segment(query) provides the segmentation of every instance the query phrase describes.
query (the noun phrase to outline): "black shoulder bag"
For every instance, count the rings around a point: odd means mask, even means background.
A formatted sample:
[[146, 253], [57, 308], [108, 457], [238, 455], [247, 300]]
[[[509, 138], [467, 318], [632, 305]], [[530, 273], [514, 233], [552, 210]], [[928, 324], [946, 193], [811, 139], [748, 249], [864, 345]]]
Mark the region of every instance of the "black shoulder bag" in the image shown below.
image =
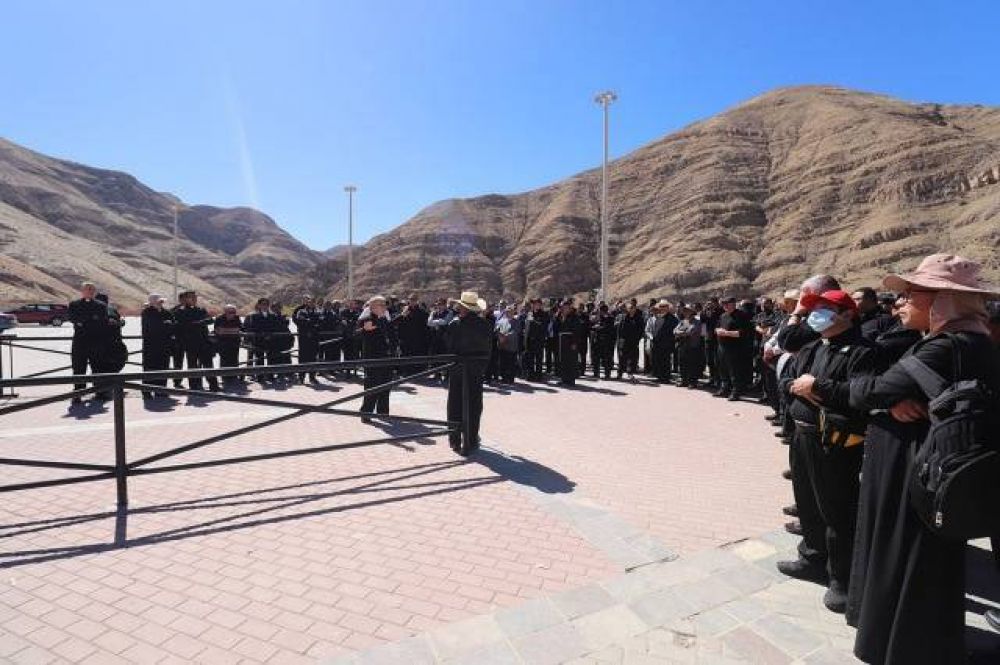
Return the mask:
[[950, 382], [913, 355], [903, 358], [899, 363], [917, 383], [929, 399], [928, 410], [931, 425], [925, 440], [916, 447], [911, 461], [910, 504], [932, 532], [950, 540], [966, 540], [995, 535], [1000, 529], [1000, 400], [982, 379], [961, 380], [959, 341], [954, 335], [948, 335], [952, 347], [954, 375]]

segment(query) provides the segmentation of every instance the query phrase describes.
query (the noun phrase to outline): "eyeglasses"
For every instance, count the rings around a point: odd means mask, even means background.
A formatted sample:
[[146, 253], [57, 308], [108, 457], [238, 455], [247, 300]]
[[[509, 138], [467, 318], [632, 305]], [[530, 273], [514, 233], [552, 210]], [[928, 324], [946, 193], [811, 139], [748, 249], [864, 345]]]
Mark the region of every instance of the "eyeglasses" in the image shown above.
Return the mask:
[[911, 289], [904, 292], [899, 296], [898, 301], [903, 303], [912, 301], [914, 295], [917, 294], [934, 293], [935, 291], [927, 289]]

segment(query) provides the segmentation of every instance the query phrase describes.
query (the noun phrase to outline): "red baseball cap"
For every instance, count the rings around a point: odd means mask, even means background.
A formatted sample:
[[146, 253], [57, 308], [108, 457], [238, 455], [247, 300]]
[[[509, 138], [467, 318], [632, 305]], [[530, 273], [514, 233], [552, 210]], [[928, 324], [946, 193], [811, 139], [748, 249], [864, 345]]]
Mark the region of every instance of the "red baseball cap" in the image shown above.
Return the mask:
[[801, 304], [807, 309], [812, 310], [817, 306], [821, 304], [826, 304], [834, 307], [838, 309], [846, 309], [856, 313], [858, 309], [857, 305], [850, 293], [840, 290], [829, 290], [820, 294], [810, 293], [802, 297]]

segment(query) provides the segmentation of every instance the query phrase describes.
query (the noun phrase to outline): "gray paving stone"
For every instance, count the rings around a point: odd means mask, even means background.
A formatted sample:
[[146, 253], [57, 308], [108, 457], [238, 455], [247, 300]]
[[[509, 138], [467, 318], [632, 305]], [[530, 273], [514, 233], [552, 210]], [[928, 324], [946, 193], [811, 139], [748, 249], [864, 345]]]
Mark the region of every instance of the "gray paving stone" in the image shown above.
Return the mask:
[[651, 628], [641, 618], [624, 605], [620, 604], [574, 619], [572, 623], [581, 637], [588, 651], [595, 651], [644, 632]]
[[670, 588], [670, 589], [692, 607], [694, 612], [699, 612], [717, 606], [735, 599], [742, 595], [740, 591], [717, 576], [712, 576], [705, 579], [683, 583]]
[[407, 663], [415, 665], [432, 665], [437, 662], [430, 645], [425, 637], [419, 636], [391, 643], [383, 644], [356, 655], [351, 662], [360, 665], [397, 665], [401, 663]]
[[800, 537], [793, 535], [782, 529], [766, 533], [758, 537], [759, 539], [770, 543], [776, 547], [780, 551], [793, 551], [798, 544]]
[[770, 615], [754, 621], [749, 627], [779, 647], [794, 658], [798, 658], [823, 646], [824, 640], [778, 616]]
[[739, 598], [723, 604], [718, 608], [725, 611], [741, 622], [750, 622], [768, 614], [770, 611], [767, 606], [751, 597]]
[[683, 617], [693, 614], [696, 610], [676, 593], [671, 590], [662, 590], [636, 599], [627, 605], [632, 611], [650, 626], [663, 626]]
[[628, 602], [643, 595], [662, 589], [664, 585], [648, 572], [649, 568], [641, 568], [632, 572], [617, 576], [600, 584], [611, 596], [620, 601]]
[[514, 639], [549, 627], [564, 621], [564, 617], [556, 609], [549, 598], [537, 598], [516, 606], [498, 611], [495, 616], [496, 621], [503, 631], [509, 638]]
[[487, 615], [472, 618], [443, 626], [430, 632], [428, 636], [434, 652], [439, 660], [444, 660], [456, 659], [483, 648], [505, 640], [504, 635], [499, 626], [492, 616]]
[[725, 645], [738, 655], [757, 665], [786, 665], [793, 660], [790, 656], [758, 634], [745, 627], [740, 627], [724, 635], [722, 639]]
[[689, 619], [695, 630], [695, 634], [699, 636], [715, 636], [738, 626], [741, 623], [737, 619], [720, 607], [710, 609], [692, 616]]
[[857, 663], [861, 663], [861, 661], [855, 658], [852, 653], [835, 649], [829, 646], [825, 646], [801, 659], [801, 662], [807, 665], [851, 665]]
[[[521, 661], [510, 644], [506, 641], [492, 644], [469, 653], [459, 658], [443, 661], [443, 665], [520, 665]], [[397, 661], [396, 665], [410, 665], [405, 661]]]
[[746, 564], [738, 568], [728, 569], [716, 573], [717, 577], [735, 588], [743, 595], [748, 595], [768, 587], [777, 581], [774, 577], [752, 564]]
[[597, 585], [590, 585], [563, 592], [552, 596], [551, 600], [556, 609], [569, 620], [612, 606], [616, 604], [616, 599], [604, 589]]
[[513, 644], [518, 655], [526, 665], [556, 665], [583, 655], [587, 650], [581, 637], [572, 624], [560, 624], [555, 626], [530, 634], [515, 640]]
[[710, 574], [702, 569], [689, 564], [683, 559], [660, 564], [641, 569], [643, 573], [656, 582], [664, 587], [668, 587], [705, 578]]
[[745, 561], [740, 557], [733, 553], [726, 550], [717, 548], [701, 551], [684, 559], [685, 563], [701, 569], [709, 573], [714, 573], [729, 568], [734, 568], [745, 565]]

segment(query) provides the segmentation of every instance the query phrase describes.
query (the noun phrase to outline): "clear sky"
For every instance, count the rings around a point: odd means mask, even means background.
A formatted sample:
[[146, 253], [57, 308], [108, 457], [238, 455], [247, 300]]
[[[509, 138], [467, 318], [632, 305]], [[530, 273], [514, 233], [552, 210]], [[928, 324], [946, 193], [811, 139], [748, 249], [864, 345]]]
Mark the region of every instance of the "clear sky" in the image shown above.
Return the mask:
[[1000, 0], [803, 1], [443, 0], [426, 1], [244, 0], [3, 0], [0, 10], [0, 135], [39, 151], [97, 166], [126, 170], [156, 189], [173, 192], [189, 203], [258, 206], [304, 242], [319, 249], [346, 242], [346, 182], [357, 183], [356, 240], [364, 240], [399, 224], [436, 199], [532, 189], [600, 164], [601, 118], [593, 93], [612, 87], [621, 97], [612, 110], [612, 155], [620, 155], [678, 128], [778, 86], [811, 83], [837, 84], [922, 101], [1000, 104]]

